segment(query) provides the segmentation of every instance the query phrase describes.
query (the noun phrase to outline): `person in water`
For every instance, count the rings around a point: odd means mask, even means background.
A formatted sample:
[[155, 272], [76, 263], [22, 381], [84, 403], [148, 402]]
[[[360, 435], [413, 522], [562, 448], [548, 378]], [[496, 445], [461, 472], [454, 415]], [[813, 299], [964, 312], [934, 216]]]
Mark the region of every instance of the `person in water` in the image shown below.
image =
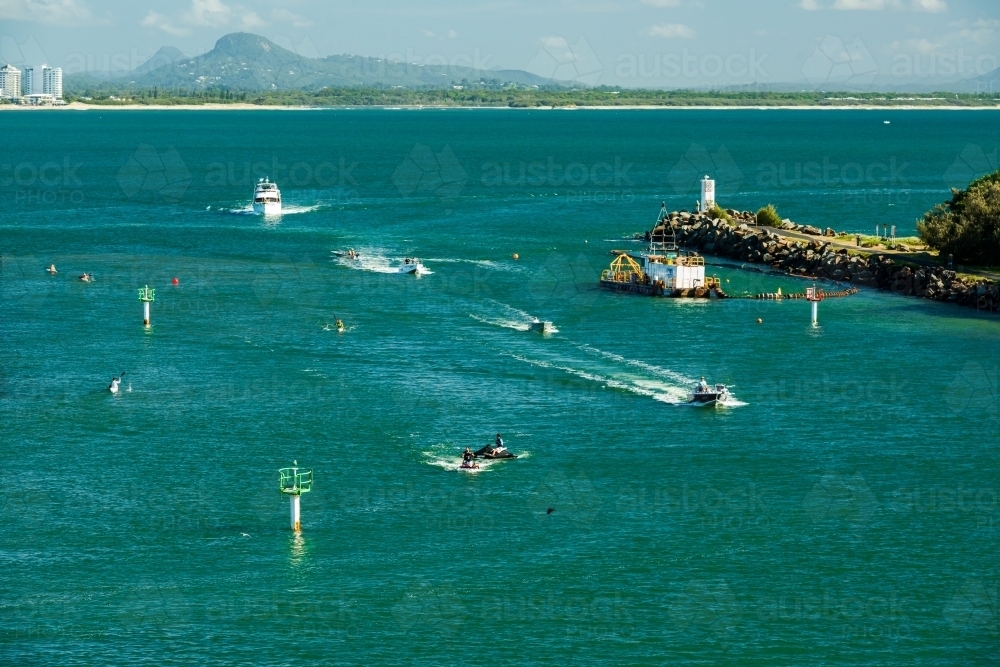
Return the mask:
[[57, 271], [55, 264], [51, 264], [49, 268], [48, 266], [47, 272], [51, 275], [56, 275]]
[[117, 394], [119, 390], [120, 378], [118, 377], [114, 377], [111, 382], [109, 389], [112, 394]]

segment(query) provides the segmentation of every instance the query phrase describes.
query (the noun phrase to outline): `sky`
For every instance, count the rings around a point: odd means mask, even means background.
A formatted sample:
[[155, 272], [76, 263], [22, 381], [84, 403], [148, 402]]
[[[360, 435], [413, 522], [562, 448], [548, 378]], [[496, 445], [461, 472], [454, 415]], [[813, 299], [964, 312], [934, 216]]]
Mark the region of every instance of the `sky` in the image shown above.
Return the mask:
[[64, 72], [131, 69], [166, 44], [193, 56], [211, 49], [218, 37], [236, 31], [253, 32], [308, 57], [342, 54], [377, 56], [423, 64], [454, 64], [486, 69], [523, 69], [553, 80], [626, 87], [766, 89], [769, 84], [798, 82], [815, 90], [843, 84], [881, 87], [954, 81], [987, 73], [1000, 65], [1000, 0], [497, 0], [482, 2], [471, 0], [364, 0], [0, 0], [0, 60], [17, 66], [46, 64], [64, 67]]

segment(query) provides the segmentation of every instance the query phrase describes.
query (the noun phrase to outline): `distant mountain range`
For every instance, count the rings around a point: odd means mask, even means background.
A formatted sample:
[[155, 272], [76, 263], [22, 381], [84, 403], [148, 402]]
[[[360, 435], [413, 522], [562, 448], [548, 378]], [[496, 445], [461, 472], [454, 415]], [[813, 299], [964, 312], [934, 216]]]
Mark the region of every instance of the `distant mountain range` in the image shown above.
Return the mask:
[[[89, 90], [151, 89], [196, 91], [210, 89], [225, 89], [236, 91], [316, 90], [335, 87], [398, 86], [406, 88], [443, 87], [481, 81], [529, 86], [561, 86], [585, 87], [578, 82], [561, 82], [524, 71], [507, 69], [487, 70], [460, 66], [411, 64], [386, 59], [348, 55], [335, 55], [322, 58], [309, 58], [284, 48], [259, 35], [247, 33], [231, 33], [220, 38], [210, 52], [192, 58], [173, 47], [163, 47], [150, 59], [128, 72], [75, 73], [64, 76], [64, 89], [70, 93], [84, 93]], [[871, 82], [864, 84], [831, 81], [820, 89], [841, 92], [929, 93], [943, 91], [958, 93], [1000, 93], [1000, 68], [980, 76], [948, 83], [896, 82]], [[816, 83], [800, 81], [714, 87], [706, 90], [794, 92], [817, 91]]]
[[138, 88], [182, 89], [191, 90], [222, 88], [237, 91], [296, 90], [317, 90], [325, 87], [392, 86], [414, 87], [456, 85], [462, 82], [483, 80], [532, 86], [551, 85], [551, 80], [520, 70], [483, 70], [460, 66], [408, 64], [379, 58], [339, 55], [317, 58], [304, 57], [275, 44], [262, 36], [246, 33], [231, 33], [220, 38], [212, 50], [200, 56], [187, 57], [174, 47], [163, 47], [150, 59], [133, 70], [110, 79], [93, 77], [85, 73], [66, 75], [63, 86], [68, 91], [82, 91], [89, 88], [127, 85]]

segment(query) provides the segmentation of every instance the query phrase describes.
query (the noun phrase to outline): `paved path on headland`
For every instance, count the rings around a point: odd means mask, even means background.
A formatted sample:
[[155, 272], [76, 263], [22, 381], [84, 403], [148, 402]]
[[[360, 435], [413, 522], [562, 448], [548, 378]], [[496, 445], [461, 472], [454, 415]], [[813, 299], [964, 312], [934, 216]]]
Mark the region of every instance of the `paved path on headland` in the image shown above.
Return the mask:
[[[942, 265], [936, 259], [927, 255], [920, 253], [898, 251], [879, 248], [868, 248], [858, 247], [854, 241], [846, 241], [830, 237], [813, 235], [766, 226], [757, 226], [757, 228], [798, 240], [826, 242], [835, 247], [849, 249], [860, 254], [870, 255], [879, 254], [902, 259], [923, 266], [934, 267]], [[965, 274], [974, 275], [994, 281], [1000, 281], [1000, 274], [978, 269], [964, 268], [959, 271]]]

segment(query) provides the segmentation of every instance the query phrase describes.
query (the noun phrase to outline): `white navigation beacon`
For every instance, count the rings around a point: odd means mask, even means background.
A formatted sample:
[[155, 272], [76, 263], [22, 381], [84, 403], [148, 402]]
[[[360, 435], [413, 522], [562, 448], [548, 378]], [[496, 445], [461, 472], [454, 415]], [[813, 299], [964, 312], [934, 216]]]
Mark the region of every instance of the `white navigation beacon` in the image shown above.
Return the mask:
[[290, 509], [291, 529], [297, 533], [301, 531], [300, 516], [300, 498], [301, 494], [310, 492], [313, 480], [313, 471], [309, 469], [299, 469], [297, 461], [293, 461], [293, 467], [279, 469], [279, 492], [290, 496]]
[[712, 208], [715, 204], [715, 181], [711, 179], [706, 174], [701, 181], [701, 212], [706, 212]]
[[806, 298], [811, 304], [811, 323], [813, 327], [818, 326], [818, 304], [823, 298], [823, 293], [815, 284], [806, 290]]

